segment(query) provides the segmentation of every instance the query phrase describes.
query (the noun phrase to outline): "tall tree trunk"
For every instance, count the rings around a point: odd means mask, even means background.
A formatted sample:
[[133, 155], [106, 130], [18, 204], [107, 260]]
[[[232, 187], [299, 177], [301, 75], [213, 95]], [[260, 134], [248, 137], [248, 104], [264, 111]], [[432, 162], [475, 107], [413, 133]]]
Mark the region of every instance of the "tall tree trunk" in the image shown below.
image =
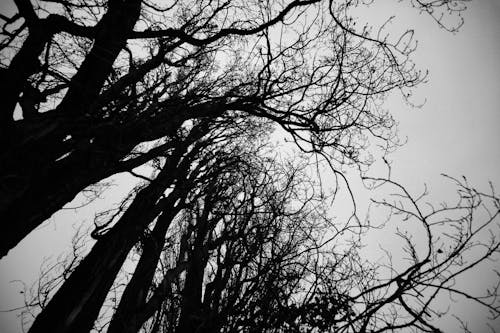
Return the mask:
[[203, 325], [205, 320], [203, 312], [202, 294], [205, 266], [206, 268], [208, 258], [205, 240], [209, 230], [209, 224], [208, 217], [212, 208], [212, 203], [209, 199], [205, 198], [203, 213], [197, 219], [197, 232], [190, 257], [183, 290], [182, 295], [182, 306], [178, 325], [176, 329], [176, 333], [192, 333], [199, 332], [200, 327]]
[[204, 320], [202, 312], [202, 292], [204, 271], [206, 262], [203, 257], [203, 249], [198, 249], [193, 250], [193, 256], [189, 263], [182, 295], [182, 307], [178, 325], [176, 329], [176, 333], [195, 333], [202, 324]]
[[165, 241], [165, 236], [173, 217], [169, 211], [164, 211], [158, 220], [149, 238], [144, 241], [142, 253], [133, 275], [121, 297], [119, 305], [114, 314], [108, 328], [107, 333], [134, 333], [138, 332], [143, 323], [137, 315], [146, 303], [146, 299], [153, 280], [154, 275]]
[[[24, 237], [85, 187], [100, 179], [102, 175], [97, 173], [88, 179], [69, 171], [61, 173], [56, 160], [57, 156], [52, 156], [51, 151], [57, 152], [57, 148], [62, 144], [67, 133], [58, 128], [73, 122], [80, 117], [88, 115], [112, 69], [113, 63], [126, 43], [127, 37], [132, 30], [140, 14], [141, 0], [130, 0], [126, 1], [110, 0], [108, 10], [97, 25], [93, 47], [86, 57], [73, 78], [67, 93], [56, 110], [62, 117], [57, 117], [52, 124], [42, 129], [45, 136], [51, 139], [38, 138], [29, 150], [14, 151], [2, 164], [2, 195], [0, 216], [8, 223], [6, 235], [1, 241], [0, 256], [3, 256]], [[8, 151], [12, 143], [17, 143], [13, 130], [14, 125], [12, 115], [18, 97], [27, 81], [28, 77], [37, 70], [39, 55], [56, 30], [48, 22], [53, 22], [54, 17], [39, 21], [28, 1], [18, 1], [19, 10], [23, 11], [30, 27], [28, 37], [21, 49], [13, 59], [8, 69], [3, 74], [6, 98], [0, 118], [0, 132]], [[73, 187], [68, 181], [73, 175], [77, 180]], [[73, 163], [69, 169], [82, 168], [81, 164]], [[57, 186], [58, 178], [63, 185]], [[52, 196], [48, 189], [53, 188]], [[35, 189], [29, 188], [35, 183]]]
[[108, 3], [108, 10], [96, 26], [96, 33], [94, 43], [90, 52], [86, 57], [71, 81], [71, 86], [59, 106], [60, 111], [75, 116], [80, 116], [91, 112], [91, 106], [97, 99], [106, 79], [110, 74], [112, 70], [114, 62], [125, 45], [128, 37], [132, 31], [140, 15], [141, 4], [142, 0], [130, 0], [126, 1], [116, 0], [110, 0]]

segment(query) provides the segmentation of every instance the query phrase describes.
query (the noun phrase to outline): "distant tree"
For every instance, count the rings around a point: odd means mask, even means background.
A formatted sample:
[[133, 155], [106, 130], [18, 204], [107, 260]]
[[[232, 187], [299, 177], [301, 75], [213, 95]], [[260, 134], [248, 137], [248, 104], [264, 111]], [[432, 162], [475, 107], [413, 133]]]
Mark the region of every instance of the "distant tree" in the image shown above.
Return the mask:
[[[0, 140], [4, 148], [0, 156], [0, 213], [3, 223], [0, 250], [2, 257], [23, 238], [87, 187], [117, 173], [130, 171], [169, 150], [168, 143], [152, 148], [140, 143], [169, 138], [187, 121], [230, 114], [240, 117], [257, 116], [283, 127], [304, 150], [327, 153], [332, 160], [342, 163], [367, 163], [364, 151], [367, 135], [384, 141], [387, 148], [394, 144], [393, 119], [377, 102], [391, 90], [401, 90], [406, 97], [409, 89], [420, 82], [424, 75], [416, 70], [410, 59], [414, 46], [410, 30], [391, 39], [366, 27], [357, 27], [350, 15], [351, 10], [367, 4], [361, 1], [280, 0], [272, 1], [171, 1], [167, 3], [144, 0], [39, 0], [14, 0], [18, 12], [11, 16], [2, 15], [0, 74], [2, 101]], [[466, 0], [439, 1], [407, 1], [408, 5], [429, 14], [444, 27], [450, 27], [446, 19], [461, 14]]]

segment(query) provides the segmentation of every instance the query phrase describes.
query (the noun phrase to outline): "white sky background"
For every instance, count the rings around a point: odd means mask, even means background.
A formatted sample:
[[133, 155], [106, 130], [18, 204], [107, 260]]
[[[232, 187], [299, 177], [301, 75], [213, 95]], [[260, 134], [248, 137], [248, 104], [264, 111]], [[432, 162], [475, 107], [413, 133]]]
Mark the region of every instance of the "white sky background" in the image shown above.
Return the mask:
[[[500, 65], [500, 0], [476, 0], [470, 3], [468, 11], [464, 14], [465, 24], [457, 35], [440, 30], [432, 20], [411, 10], [404, 10], [405, 5], [385, 0], [369, 11], [377, 15], [382, 14], [386, 17], [395, 14], [398, 22], [415, 29], [419, 47], [414, 58], [418, 66], [429, 69], [428, 82], [415, 91], [416, 102], [427, 100], [423, 108], [412, 110], [402, 102], [392, 98], [386, 105], [399, 122], [400, 136], [409, 138], [407, 144], [388, 157], [393, 161], [392, 177], [415, 191], [421, 190], [425, 181], [433, 193], [447, 195], [446, 190], [439, 187], [446, 182], [438, 175], [443, 172], [455, 176], [466, 175], [473, 185], [486, 189], [490, 180], [500, 189]], [[62, 250], [68, 248], [73, 230], [72, 226], [83, 220], [92, 221], [92, 207], [86, 207], [83, 211], [65, 210], [27, 238], [5, 258], [0, 261], [0, 311], [23, 304], [22, 286], [12, 280], [22, 280], [29, 286], [34, 282], [44, 257], [57, 254]], [[0, 333], [21, 332], [19, 320], [14, 313], [0, 313]], [[480, 276], [473, 283], [482, 283]]]

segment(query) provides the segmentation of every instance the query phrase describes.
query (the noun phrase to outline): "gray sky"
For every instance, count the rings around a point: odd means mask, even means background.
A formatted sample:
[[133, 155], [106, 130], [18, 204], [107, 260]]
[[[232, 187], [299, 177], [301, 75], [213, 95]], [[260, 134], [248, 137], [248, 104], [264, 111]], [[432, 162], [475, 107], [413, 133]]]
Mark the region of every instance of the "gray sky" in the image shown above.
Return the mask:
[[[406, 186], [415, 193], [423, 191], [423, 182], [428, 185], [433, 199], [440, 201], [451, 200], [454, 188], [439, 174], [444, 173], [457, 177], [465, 175], [472, 185], [487, 190], [489, 180], [499, 189], [500, 183], [500, 67], [500, 0], [477, 0], [472, 2], [464, 16], [465, 24], [457, 34], [451, 34], [439, 28], [426, 16], [398, 12], [393, 9], [393, 2], [385, 1], [379, 10], [385, 15], [398, 15], [397, 20], [415, 29], [419, 45], [415, 58], [416, 64], [429, 70], [428, 82], [416, 89], [415, 98], [417, 102], [427, 99], [422, 109], [411, 109], [399, 100], [391, 99], [386, 105], [399, 122], [400, 135], [408, 138], [407, 144], [388, 157], [393, 161], [392, 177]], [[473, 333], [487, 331], [485, 324], [486, 311], [460, 300], [451, 311], [461, 318], [470, 320]], [[500, 264], [491, 262], [481, 267], [481, 271], [468, 276], [470, 280], [462, 283], [469, 288], [479, 290], [487, 286], [487, 272], [491, 269], [490, 265], [500, 268]], [[449, 328], [451, 333], [456, 323], [444, 322], [442, 328]], [[500, 319], [495, 322], [500, 328]]]
[[423, 19], [415, 20], [419, 45], [416, 62], [428, 68], [430, 72], [428, 83], [418, 89], [418, 94], [428, 99], [422, 110], [395, 112], [400, 122], [400, 132], [408, 137], [408, 144], [392, 156], [398, 165], [395, 170], [402, 177], [417, 173], [423, 175], [421, 180], [429, 181], [435, 178], [438, 173], [445, 172], [457, 175], [466, 175], [474, 182], [483, 182], [489, 179], [500, 185], [499, 167], [500, 163], [500, 69], [498, 62], [500, 58], [500, 0], [483, 0], [471, 2], [469, 10], [465, 15], [466, 23], [458, 34], [452, 35], [436, 28], [431, 24], [419, 24]]
[[[489, 179], [500, 188], [500, 71], [500, 0], [476, 0], [470, 4], [469, 11], [465, 13], [465, 24], [459, 33], [454, 35], [441, 30], [429, 19], [412, 11], [398, 12], [394, 1], [384, 1], [378, 10], [385, 15], [397, 14], [400, 22], [415, 28], [419, 46], [415, 61], [420, 67], [429, 69], [429, 81], [416, 90], [416, 101], [428, 100], [422, 108], [411, 110], [401, 102], [391, 100], [387, 105], [400, 123], [400, 135], [408, 137], [408, 143], [390, 156], [394, 162], [393, 177], [417, 191], [425, 181], [433, 191], [439, 191], [443, 181], [438, 174], [442, 172], [455, 176], [466, 175], [472, 184], [485, 187]], [[83, 211], [65, 210], [29, 236], [5, 258], [0, 263], [0, 310], [22, 305], [21, 285], [12, 280], [23, 280], [29, 285], [34, 281], [43, 258], [57, 253], [68, 246], [72, 231], [72, 225], [81, 221], [83, 216], [91, 220], [93, 206], [88, 206]], [[20, 332], [19, 319], [12, 313], [0, 313], [0, 326], [2, 333]], [[57, 234], [57, 239], [52, 237]]]

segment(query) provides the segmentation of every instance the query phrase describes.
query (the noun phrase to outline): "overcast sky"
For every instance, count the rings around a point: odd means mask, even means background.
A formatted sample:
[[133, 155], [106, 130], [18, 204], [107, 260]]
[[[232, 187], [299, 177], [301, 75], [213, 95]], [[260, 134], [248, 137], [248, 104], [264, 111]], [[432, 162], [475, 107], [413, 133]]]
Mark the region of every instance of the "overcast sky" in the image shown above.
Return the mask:
[[[489, 180], [500, 189], [500, 0], [477, 0], [470, 3], [469, 10], [464, 14], [465, 24], [457, 34], [451, 34], [436, 27], [429, 18], [406, 11], [403, 14], [394, 10], [393, 1], [381, 1], [379, 11], [387, 15], [398, 15], [401, 23], [415, 28], [419, 46], [414, 60], [417, 64], [429, 70], [428, 82], [416, 90], [416, 101], [425, 99], [427, 103], [420, 109], [410, 109], [400, 102], [391, 99], [387, 106], [399, 122], [400, 135], [408, 137], [408, 143], [389, 156], [393, 163], [392, 175], [394, 179], [401, 182], [415, 193], [423, 189], [424, 182], [428, 185], [433, 199], [451, 201], [454, 193], [451, 184], [439, 175], [444, 173], [457, 177], [465, 175], [472, 185], [487, 190]], [[485, 323], [486, 311], [460, 300], [458, 305], [453, 311], [462, 318], [467, 318], [474, 324], [472, 332], [483, 332], [487, 330]], [[487, 284], [486, 277], [490, 267], [481, 267], [485, 270], [472, 276], [465, 284], [472, 288], [485, 288]], [[488, 264], [500, 269], [499, 262]], [[495, 322], [500, 328], [500, 319]]]
[[422, 174], [423, 180], [432, 180], [436, 173], [444, 172], [467, 176], [474, 181], [482, 182], [489, 179], [500, 185], [500, 83], [500, 0], [481, 0], [470, 3], [469, 10], [465, 15], [466, 23], [458, 34], [453, 35], [438, 29], [433, 24], [421, 25], [422, 19], [417, 18], [415, 22], [419, 44], [416, 61], [429, 69], [429, 82], [418, 89], [418, 94], [428, 99], [422, 110], [395, 112], [400, 122], [400, 132], [408, 137], [408, 144], [393, 155], [393, 159], [397, 161], [397, 172], [403, 175]]
[[[429, 69], [429, 81], [416, 90], [416, 101], [428, 100], [421, 109], [412, 110], [402, 103], [393, 100], [387, 105], [400, 123], [400, 134], [408, 138], [407, 144], [389, 157], [394, 161], [393, 176], [411, 187], [418, 188], [425, 181], [433, 189], [439, 188], [442, 181], [438, 175], [442, 172], [457, 176], [467, 175], [473, 184], [484, 187], [489, 179], [500, 189], [500, 80], [500, 0], [476, 0], [469, 5], [469, 10], [465, 15], [466, 22], [459, 33], [454, 35], [441, 30], [429, 19], [412, 11], [399, 12], [393, 1], [383, 1], [377, 10], [386, 15], [397, 14], [402, 22], [414, 28], [420, 45], [414, 61], [421, 67]], [[71, 225], [80, 221], [86, 215], [92, 217], [90, 206], [86, 212], [65, 211], [28, 237], [4, 259], [0, 263], [0, 310], [22, 305], [21, 286], [12, 280], [22, 280], [29, 284], [34, 281], [43, 258], [68, 246], [72, 230]], [[12, 314], [0, 313], [0, 329], [3, 333], [20, 332], [19, 320]], [[50, 239], [51, 247], [47, 246], [48, 235], [53, 236], [56, 232], [59, 239]]]

